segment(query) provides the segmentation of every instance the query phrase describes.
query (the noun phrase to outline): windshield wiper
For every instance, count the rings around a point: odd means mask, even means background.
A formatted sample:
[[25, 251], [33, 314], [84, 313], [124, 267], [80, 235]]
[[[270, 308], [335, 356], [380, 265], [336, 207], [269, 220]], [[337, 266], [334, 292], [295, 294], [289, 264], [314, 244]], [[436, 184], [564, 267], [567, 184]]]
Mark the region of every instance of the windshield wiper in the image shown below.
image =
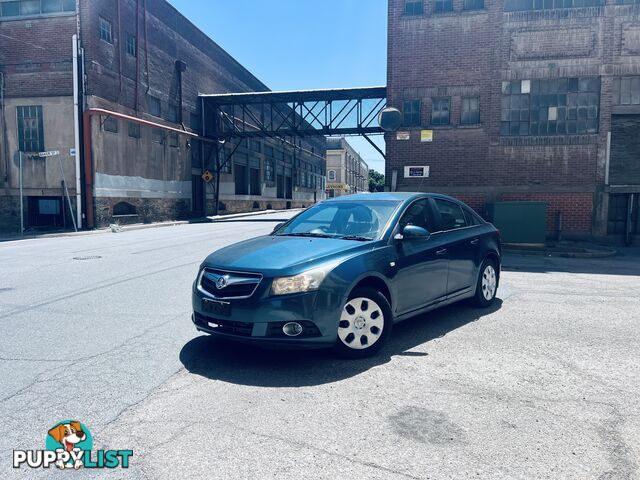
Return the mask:
[[345, 236], [341, 236], [337, 237], [337, 238], [345, 240], [364, 241], [371, 241], [374, 239], [372, 238], [363, 236], [353, 235], [343, 235]]
[[327, 238], [335, 238], [335, 236], [333, 235], [320, 233], [304, 232], [300, 232], [296, 233], [287, 233], [277, 234], [277, 236], [291, 236], [306, 237]]

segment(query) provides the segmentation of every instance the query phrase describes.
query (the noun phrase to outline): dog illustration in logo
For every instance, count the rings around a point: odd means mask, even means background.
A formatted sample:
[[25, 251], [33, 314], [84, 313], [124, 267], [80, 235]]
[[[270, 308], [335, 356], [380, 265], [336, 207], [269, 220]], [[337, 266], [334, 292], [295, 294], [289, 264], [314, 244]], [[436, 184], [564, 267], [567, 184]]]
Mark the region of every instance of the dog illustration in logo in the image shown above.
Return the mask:
[[[57, 425], [48, 431], [48, 434], [59, 443], [61, 444], [63, 448], [56, 451], [81, 452], [82, 450], [75, 446], [86, 439], [86, 435], [83, 431], [80, 422], [74, 421]], [[83, 462], [80, 460], [76, 460], [72, 465], [70, 464], [66, 465], [64, 461], [60, 460], [55, 465], [61, 469], [74, 467], [73, 468], [78, 469], [83, 466]]]

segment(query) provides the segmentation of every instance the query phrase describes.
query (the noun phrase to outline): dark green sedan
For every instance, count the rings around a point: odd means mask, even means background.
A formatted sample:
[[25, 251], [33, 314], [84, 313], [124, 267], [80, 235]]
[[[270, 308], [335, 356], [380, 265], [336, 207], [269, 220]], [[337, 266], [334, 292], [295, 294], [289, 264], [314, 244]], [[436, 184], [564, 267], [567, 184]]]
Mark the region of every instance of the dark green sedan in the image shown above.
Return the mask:
[[389, 337], [393, 324], [433, 309], [467, 299], [481, 307], [487, 307], [494, 301], [499, 282], [501, 256], [499, 232], [464, 203], [445, 195], [418, 193], [380, 193], [355, 195], [332, 199], [315, 205], [275, 228], [271, 234], [244, 241], [214, 252], [203, 262], [193, 286], [193, 322], [198, 330], [222, 338], [268, 346], [302, 348], [333, 347], [346, 356], [363, 357], [376, 352]]

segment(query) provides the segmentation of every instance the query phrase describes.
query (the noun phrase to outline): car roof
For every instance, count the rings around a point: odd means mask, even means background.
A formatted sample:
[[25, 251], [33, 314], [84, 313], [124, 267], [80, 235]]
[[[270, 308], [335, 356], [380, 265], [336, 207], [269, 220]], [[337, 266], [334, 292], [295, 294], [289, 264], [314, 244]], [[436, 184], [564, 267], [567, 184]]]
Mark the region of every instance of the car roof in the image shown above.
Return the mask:
[[402, 202], [411, 200], [422, 197], [435, 197], [456, 200], [451, 197], [440, 194], [425, 192], [380, 192], [378, 193], [368, 193], [347, 195], [328, 199], [325, 202], [355, 201], [398, 201]]

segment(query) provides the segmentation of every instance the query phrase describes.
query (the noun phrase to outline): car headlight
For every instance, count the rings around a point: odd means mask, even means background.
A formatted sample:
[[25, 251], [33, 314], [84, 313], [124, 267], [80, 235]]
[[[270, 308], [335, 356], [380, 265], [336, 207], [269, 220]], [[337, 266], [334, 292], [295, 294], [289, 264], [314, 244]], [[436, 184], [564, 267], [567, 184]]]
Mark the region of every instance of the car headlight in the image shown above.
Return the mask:
[[272, 293], [275, 295], [282, 295], [312, 291], [317, 290], [327, 275], [337, 264], [333, 263], [322, 267], [310, 270], [294, 276], [275, 278], [272, 283]]

